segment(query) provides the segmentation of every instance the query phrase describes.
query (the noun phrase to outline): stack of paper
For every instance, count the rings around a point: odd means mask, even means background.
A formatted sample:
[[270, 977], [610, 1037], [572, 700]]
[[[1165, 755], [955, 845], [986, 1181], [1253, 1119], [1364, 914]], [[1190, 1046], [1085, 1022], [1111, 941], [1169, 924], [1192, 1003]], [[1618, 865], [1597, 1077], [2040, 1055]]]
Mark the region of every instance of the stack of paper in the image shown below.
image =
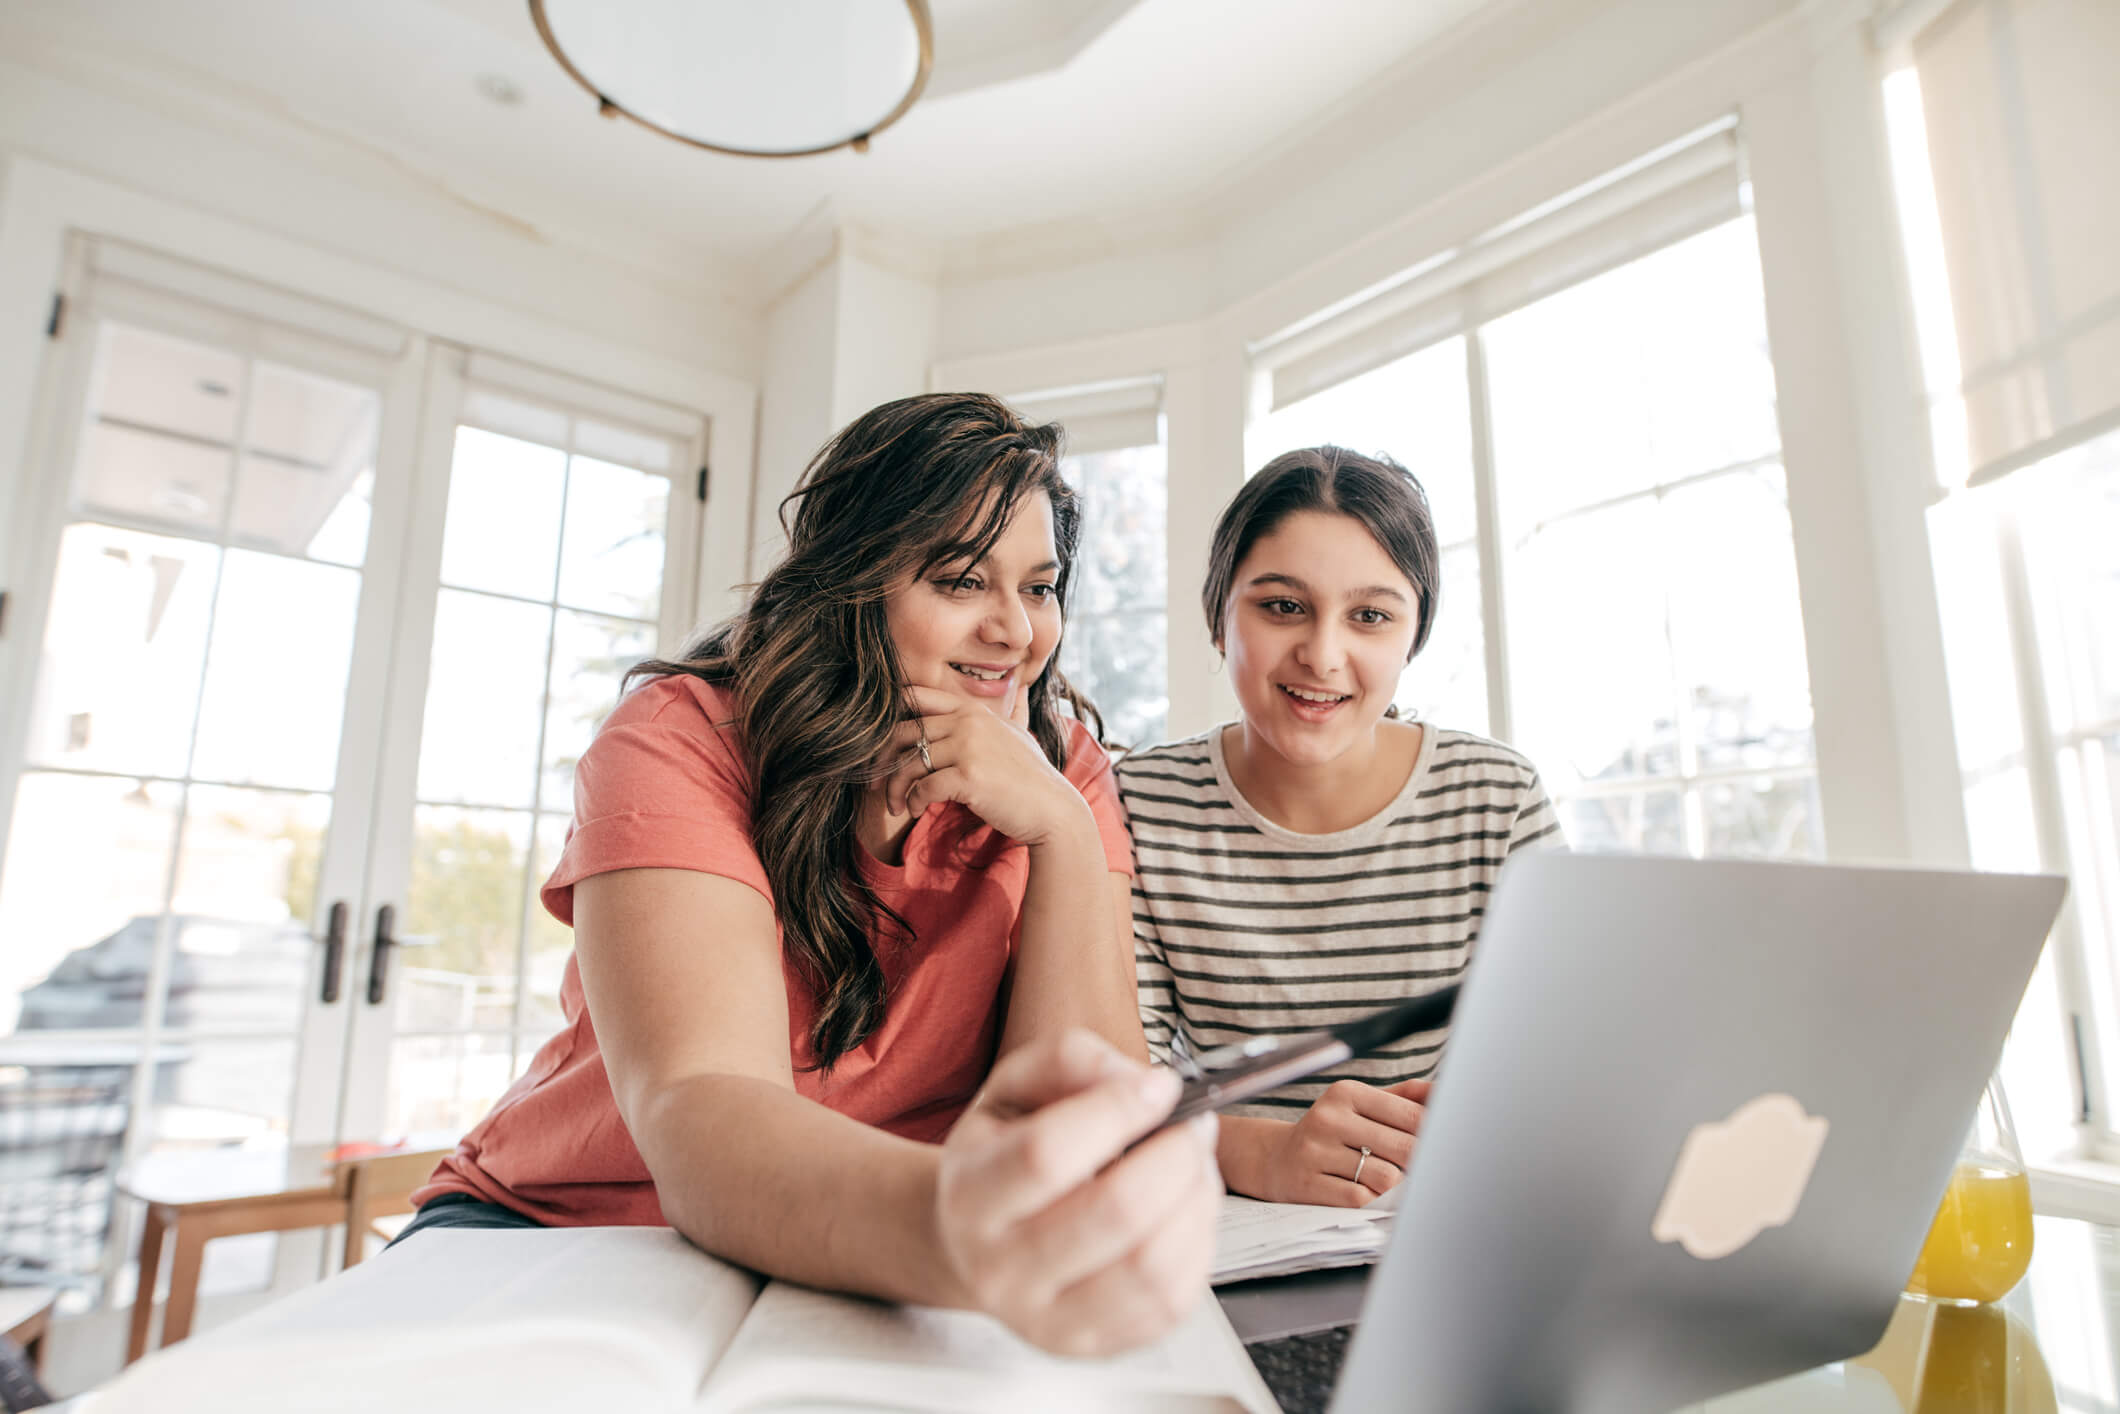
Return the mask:
[[1394, 1205], [1348, 1208], [1263, 1202], [1235, 1195], [1225, 1195], [1218, 1221], [1213, 1281], [1214, 1285], [1310, 1270], [1375, 1263], [1389, 1237]]

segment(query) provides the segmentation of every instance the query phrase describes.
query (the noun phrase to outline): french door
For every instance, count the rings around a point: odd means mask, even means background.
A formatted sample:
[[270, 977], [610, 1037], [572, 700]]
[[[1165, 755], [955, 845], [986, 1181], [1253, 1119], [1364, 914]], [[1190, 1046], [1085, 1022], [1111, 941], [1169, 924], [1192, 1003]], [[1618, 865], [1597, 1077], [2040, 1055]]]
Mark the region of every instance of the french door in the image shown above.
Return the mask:
[[[119, 1167], [175, 1190], [312, 1178], [323, 1155], [343, 1142], [444, 1142], [477, 1117], [558, 1023], [557, 986], [570, 938], [535, 905], [570, 811], [570, 769], [631, 660], [672, 646], [685, 630], [700, 531], [698, 418], [117, 247], [83, 243], [47, 381], [28, 586], [9, 630], [38, 644], [0, 720], [0, 1274], [122, 1299], [127, 1213], [110, 1198]], [[210, 1246], [207, 1292], [298, 1277], [268, 1239]]]

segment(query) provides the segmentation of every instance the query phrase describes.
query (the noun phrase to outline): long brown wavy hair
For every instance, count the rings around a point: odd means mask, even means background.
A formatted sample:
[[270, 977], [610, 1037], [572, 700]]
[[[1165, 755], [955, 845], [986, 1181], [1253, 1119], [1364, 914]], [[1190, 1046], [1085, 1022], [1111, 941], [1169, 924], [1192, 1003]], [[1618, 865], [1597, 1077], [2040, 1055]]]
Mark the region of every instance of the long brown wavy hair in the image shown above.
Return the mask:
[[[886, 601], [892, 591], [949, 564], [978, 561], [1000, 540], [1025, 496], [1043, 493], [1051, 504], [1057, 562], [1056, 594], [1065, 612], [1080, 528], [1078, 501], [1058, 471], [1062, 428], [1027, 424], [996, 398], [978, 394], [928, 394], [883, 404], [849, 423], [820, 450], [778, 512], [789, 543], [785, 558], [754, 587], [744, 610], [690, 643], [678, 660], [647, 659], [630, 670], [625, 682], [682, 673], [731, 690], [734, 729], [750, 770], [752, 843], [768, 876], [786, 950], [814, 990], [818, 1002], [808, 1038], [816, 1068], [824, 1070], [867, 1039], [884, 1020], [888, 998], [875, 942], [888, 931], [911, 944], [914, 930], [861, 876], [856, 826], [864, 794], [896, 764], [889, 750], [894, 729], [907, 715], [906, 680], [887, 624]], [[1048, 759], [1063, 767], [1068, 753], [1062, 702], [1101, 739], [1102, 721], [1059, 671], [1057, 645], [1027, 699], [1031, 731]]]

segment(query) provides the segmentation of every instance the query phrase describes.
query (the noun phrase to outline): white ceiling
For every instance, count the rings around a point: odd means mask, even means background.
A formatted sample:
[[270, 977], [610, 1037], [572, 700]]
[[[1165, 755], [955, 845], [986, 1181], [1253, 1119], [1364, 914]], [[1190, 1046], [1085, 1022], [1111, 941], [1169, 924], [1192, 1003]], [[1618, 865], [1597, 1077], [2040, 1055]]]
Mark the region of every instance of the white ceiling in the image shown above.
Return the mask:
[[[714, 155], [596, 115], [592, 101], [544, 52], [522, 0], [9, 0], [0, 7], [0, 50], [16, 62], [190, 118], [210, 111], [219, 127], [356, 148], [547, 239], [661, 269], [713, 267], [720, 283], [770, 288], [776, 250], [818, 224], [858, 227], [944, 270], [1007, 261], [1012, 243], [1042, 259], [1066, 260], [1069, 230], [1094, 231], [1100, 253], [1138, 229], [1145, 239], [1218, 207], [1248, 176], [1317, 144], [1319, 162], [1346, 148], [1349, 113], [1395, 96], [1394, 85], [1500, 15], [1568, 7], [1557, 0], [1215, 0], [933, 0], [937, 65], [926, 97], [867, 152], [773, 161]], [[523, 101], [504, 107], [478, 93], [485, 75], [511, 80]]]

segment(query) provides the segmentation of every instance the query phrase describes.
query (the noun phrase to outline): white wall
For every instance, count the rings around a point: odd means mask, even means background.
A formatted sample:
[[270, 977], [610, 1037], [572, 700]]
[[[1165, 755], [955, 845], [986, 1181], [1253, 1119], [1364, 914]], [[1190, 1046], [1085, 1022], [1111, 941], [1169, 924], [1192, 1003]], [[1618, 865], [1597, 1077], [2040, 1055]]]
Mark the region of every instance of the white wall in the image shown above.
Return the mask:
[[890, 267], [856, 244], [843, 248], [840, 271], [841, 294], [835, 350], [834, 427], [883, 402], [927, 391], [928, 374], [936, 355], [939, 320], [938, 289], [931, 278]]
[[780, 502], [794, 487], [812, 456], [833, 433], [870, 407], [927, 390], [939, 310], [933, 282], [888, 265], [864, 250], [856, 234], [838, 229], [828, 233], [828, 252], [772, 308], [767, 316], [758, 464], [749, 565], [754, 581], [777, 559], [785, 543], [778, 518]]
[[[1349, 294], [1646, 150], [1600, 139], [1585, 128], [1611, 129], [1631, 111], [1679, 107], [1719, 86], [1697, 74], [1792, 8], [1793, 0], [1628, 0], [1620, 5], [1530, 5], [1417, 64], [1395, 91], [1339, 113], [1221, 191], [1195, 219], [1170, 225], [1136, 252], [1060, 266], [1052, 252], [987, 241], [978, 267], [949, 270], [944, 278], [940, 357], [956, 360], [1224, 316], [1281, 287], [1302, 290], [1282, 324], [1320, 308], [1317, 289]], [[1511, 184], [1540, 194], [1445, 237], [1441, 231], [1474, 215], [1468, 192]], [[1702, 109], [1710, 117], [1732, 106], [1726, 83]], [[1320, 163], [1319, 146], [1338, 155]]]
[[185, 120], [0, 59], [0, 152], [26, 157], [342, 255], [373, 267], [475, 297], [642, 352], [749, 380], [756, 375], [763, 326], [757, 311], [704, 264], [687, 279], [620, 263], [597, 250], [567, 246], [531, 227], [477, 205], [376, 153], [290, 125], [267, 131], [201, 111]]
[[834, 249], [773, 306], [767, 317], [761, 387], [757, 460], [752, 500], [753, 526], [747, 559], [749, 579], [755, 580], [777, 559], [785, 543], [778, 518], [781, 501], [794, 487], [808, 461], [834, 425], [834, 342], [837, 332], [842, 267]]

